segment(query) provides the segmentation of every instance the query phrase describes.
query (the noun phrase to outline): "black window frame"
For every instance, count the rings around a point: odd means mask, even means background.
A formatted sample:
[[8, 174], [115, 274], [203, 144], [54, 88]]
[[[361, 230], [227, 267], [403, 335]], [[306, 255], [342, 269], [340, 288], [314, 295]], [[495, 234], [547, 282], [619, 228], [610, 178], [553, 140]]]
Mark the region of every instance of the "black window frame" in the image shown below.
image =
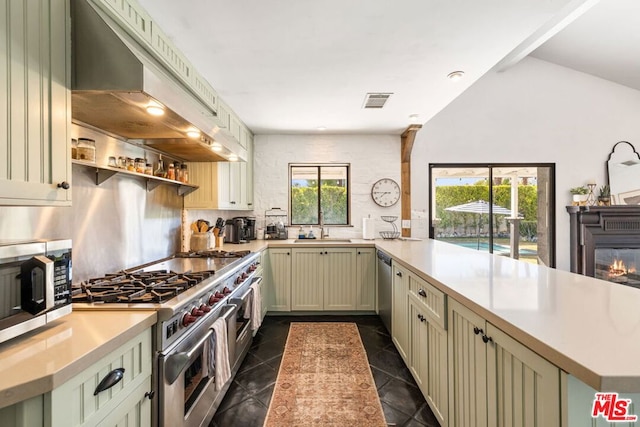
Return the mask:
[[[489, 184], [489, 206], [490, 211], [493, 204], [493, 169], [504, 167], [548, 167], [550, 171], [549, 208], [550, 222], [549, 231], [551, 242], [550, 247], [551, 251], [549, 263], [550, 267], [555, 268], [556, 264], [557, 245], [556, 236], [556, 163], [537, 163], [533, 162], [531, 163], [428, 163], [428, 230], [429, 239], [435, 239], [435, 231], [433, 225], [433, 206], [434, 200], [433, 169], [456, 168], [487, 168], [489, 172], [488, 176]], [[493, 232], [489, 233], [489, 253], [492, 253], [493, 243]]]
[[[347, 176], [346, 180], [347, 184], [347, 189], [346, 224], [329, 224], [325, 223], [325, 225], [333, 227], [348, 227], [352, 226], [351, 221], [351, 163], [331, 163], [297, 162], [288, 164], [288, 197], [289, 219], [289, 226], [319, 226], [320, 224], [321, 201], [321, 184], [322, 180], [321, 167], [345, 167]], [[294, 167], [314, 168], [318, 168], [318, 222], [306, 224], [293, 223], [292, 188], [292, 171]]]

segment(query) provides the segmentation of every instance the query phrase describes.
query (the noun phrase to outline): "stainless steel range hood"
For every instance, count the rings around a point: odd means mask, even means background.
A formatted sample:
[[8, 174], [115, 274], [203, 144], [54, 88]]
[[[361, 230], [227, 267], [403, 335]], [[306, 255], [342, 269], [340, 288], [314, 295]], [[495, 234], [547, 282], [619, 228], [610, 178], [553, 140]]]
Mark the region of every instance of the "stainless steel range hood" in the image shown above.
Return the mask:
[[[192, 161], [227, 161], [226, 155], [234, 153], [242, 160], [246, 160], [246, 151], [239, 143], [223, 134], [215, 112], [204, 104], [168, 71], [148, 52], [102, 11], [94, 7], [86, 0], [72, 0], [72, 59], [73, 63], [72, 84], [72, 118], [76, 123], [87, 124], [135, 143], [151, 147], [183, 160]], [[151, 116], [145, 108], [151, 103], [162, 105], [165, 112], [163, 116]], [[186, 133], [195, 128], [201, 132], [200, 138], [189, 138]], [[215, 141], [224, 148], [218, 154], [212, 150]]]

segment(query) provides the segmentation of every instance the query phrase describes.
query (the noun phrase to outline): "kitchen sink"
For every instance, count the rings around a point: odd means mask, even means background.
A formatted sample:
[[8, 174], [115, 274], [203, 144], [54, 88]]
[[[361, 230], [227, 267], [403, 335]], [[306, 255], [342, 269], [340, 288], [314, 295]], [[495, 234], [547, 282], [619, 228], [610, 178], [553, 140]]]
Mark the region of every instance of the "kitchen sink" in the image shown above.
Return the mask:
[[294, 243], [317, 243], [321, 244], [324, 243], [352, 243], [352, 240], [350, 239], [328, 238], [324, 238], [326, 239], [298, 239], [294, 240]]

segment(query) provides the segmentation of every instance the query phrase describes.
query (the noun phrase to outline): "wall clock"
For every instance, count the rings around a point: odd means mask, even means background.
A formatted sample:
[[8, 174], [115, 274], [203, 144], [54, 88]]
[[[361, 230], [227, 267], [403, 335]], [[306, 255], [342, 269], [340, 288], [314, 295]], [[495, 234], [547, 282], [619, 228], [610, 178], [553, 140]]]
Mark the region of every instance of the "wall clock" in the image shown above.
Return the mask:
[[374, 183], [371, 191], [371, 195], [375, 203], [383, 207], [387, 207], [395, 205], [400, 198], [400, 188], [397, 182], [389, 178], [383, 178]]

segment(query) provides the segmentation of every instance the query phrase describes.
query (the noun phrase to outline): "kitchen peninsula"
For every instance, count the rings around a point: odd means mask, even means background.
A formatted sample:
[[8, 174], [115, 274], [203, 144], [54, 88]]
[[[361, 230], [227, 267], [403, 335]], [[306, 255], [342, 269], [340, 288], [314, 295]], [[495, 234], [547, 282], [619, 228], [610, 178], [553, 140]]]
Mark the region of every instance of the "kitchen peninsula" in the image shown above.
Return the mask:
[[[516, 342], [528, 352], [536, 355], [555, 370], [559, 396], [556, 406], [565, 426], [577, 426], [591, 415], [584, 406], [593, 400], [593, 391], [613, 391], [621, 393], [640, 393], [640, 366], [637, 362], [640, 356], [640, 317], [635, 309], [640, 303], [640, 293], [634, 289], [579, 275], [472, 250], [437, 241], [400, 241], [351, 239], [345, 243], [331, 240], [296, 243], [292, 240], [267, 241], [259, 240], [240, 245], [225, 244], [224, 250], [266, 251], [265, 282], [270, 278], [269, 252], [308, 247], [376, 248], [390, 254], [396, 266], [412, 275], [421, 283], [446, 296], [442, 300], [450, 316], [446, 326], [449, 342], [455, 332], [451, 323], [451, 310], [460, 306], [487, 322], [484, 328], [488, 339], [490, 330], [500, 331], [500, 335], [493, 335], [489, 345], [502, 346], [501, 335]], [[3, 344], [3, 349], [20, 345], [23, 339], [35, 344], [38, 338], [37, 334]], [[0, 396], [21, 393], [14, 384], [3, 383]], [[15, 371], [32, 369], [12, 364]], [[96, 315], [77, 312], [74, 316]], [[272, 285], [265, 283], [265, 294]], [[640, 396], [635, 394], [630, 397], [637, 401]], [[448, 354], [449, 366], [454, 359]], [[456, 425], [449, 416], [449, 425]], [[412, 320], [405, 314], [407, 324]], [[453, 387], [450, 376], [449, 388]]]

